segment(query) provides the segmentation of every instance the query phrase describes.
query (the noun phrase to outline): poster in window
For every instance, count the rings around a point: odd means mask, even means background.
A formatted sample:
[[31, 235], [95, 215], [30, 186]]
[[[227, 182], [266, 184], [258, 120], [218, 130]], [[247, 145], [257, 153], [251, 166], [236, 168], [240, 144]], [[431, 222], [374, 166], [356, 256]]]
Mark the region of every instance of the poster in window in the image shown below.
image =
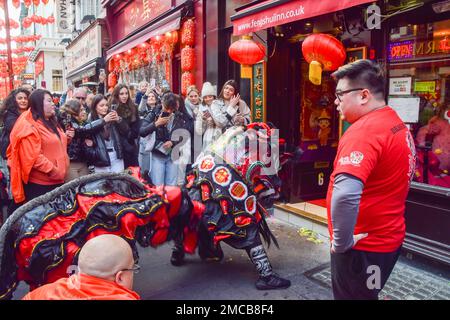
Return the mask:
[[416, 123], [419, 121], [420, 97], [389, 97], [388, 101], [388, 105], [397, 112], [402, 121], [406, 123]]
[[412, 77], [393, 77], [389, 78], [389, 95], [411, 95], [412, 81]]

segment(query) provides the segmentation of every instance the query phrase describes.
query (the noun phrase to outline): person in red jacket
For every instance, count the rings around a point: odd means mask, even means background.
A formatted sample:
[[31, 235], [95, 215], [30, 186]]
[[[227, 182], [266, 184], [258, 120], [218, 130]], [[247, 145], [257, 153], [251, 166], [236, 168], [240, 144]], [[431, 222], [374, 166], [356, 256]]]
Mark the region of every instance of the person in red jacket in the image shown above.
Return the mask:
[[385, 104], [385, 79], [380, 67], [370, 60], [359, 60], [339, 68], [333, 75], [337, 82], [335, 103], [342, 118], [352, 124], [340, 140], [327, 194], [328, 223], [331, 241], [331, 266], [333, 293], [335, 299], [378, 299], [378, 294], [386, 282], [398, 258], [405, 235], [405, 203], [411, 181], [415, 171], [415, 153], [414, 142], [409, 130], [393, 109]]
[[26, 295], [22, 300], [139, 300], [140, 296], [132, 290], [134, 277], [134, 273], [138, 272], [140, 267], [134, 264], [134, 260], [131, 247], [125, 240], [118, 236], [110, 234], [105, 234], [93, 238], [86, 242], [80, 251], [78, 262], [78, 272], [68, 278], [63, 278], [53, 283], [47, 284], [34, 290]]
[[67, 151], [67, 143], [74, 135], [73, 129], [65, 133], [60, 127], [55, 116], [55, 108], [50, 91], [36, 89], [29, 97], [29, 109], [21, 114], [10, 133], [10, 144], [7, 150], [8, 165], [10, 169], [11, 189], [14, 200], [16, 204], [28, 201], [50, 191], [63, 184], [69, 162]]

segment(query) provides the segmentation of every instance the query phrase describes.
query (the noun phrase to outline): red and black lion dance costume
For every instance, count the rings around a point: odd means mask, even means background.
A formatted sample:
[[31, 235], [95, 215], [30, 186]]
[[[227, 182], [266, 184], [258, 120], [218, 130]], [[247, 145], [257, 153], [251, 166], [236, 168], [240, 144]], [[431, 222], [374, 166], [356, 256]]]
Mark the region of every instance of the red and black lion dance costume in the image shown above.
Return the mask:
[[[136, 261], [138, 257], [136, 243], [143, 247], [155, 247], [173, 239], [175, 246], [171, 260], [173, 265], [181, 265], [185, 253], [194, 254], [197, 247], [200, 258], [220, 260], [223, 256], [219, 243], [224, 242], [237, 249], [245, 249], [260, 275], [256, 285], [258, 289], [287, 288], [291, 282], [274, 274], [260, 236], [261, 235], [269, 246], [272, 241], [278, 245], [265, 220], [266, 210], [278, 193], [280, 184], [276, 173], [288, 156], [273, 157], [275, 145], [272, 141], [270, 128], [265, 123], [256, 123], [244, 128], [230, 129], [200, 157], [187, 177], [185, 188], [150, 186], [141, 179], [138, 170], [130, 169], [128, 173], [112, 174], [105, 173], [86, 176], [70, 182], [47, 194], [32, 200], [21, 207], [5, 222], [0, 231], [0, 299], [10, 299], [19, 282], [26, 281], [32, 289], [68, 276], [68, 269], [77, 264], [78, 254], [85, 241], [105, 233], [118, 235], [127, 240], [133, 249]], [[269, 163], [276, 171], [267, 170]]]

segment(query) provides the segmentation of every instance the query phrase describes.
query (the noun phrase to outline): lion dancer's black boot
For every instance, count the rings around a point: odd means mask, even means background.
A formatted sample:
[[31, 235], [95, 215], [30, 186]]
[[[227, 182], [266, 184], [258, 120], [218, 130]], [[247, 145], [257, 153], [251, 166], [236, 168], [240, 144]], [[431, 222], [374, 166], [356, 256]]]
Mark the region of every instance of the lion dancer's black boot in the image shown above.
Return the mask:
[[184, 264], [184, 258], [185, 254], [183, 246], [183, 240], [178, 238], [174, 240], [174, 248], [172, 249], [172, 253], [170, 261], [172, 265], [176, 266], [180, 266]]
[[246, 250], [251, 260], [255, 266], [259, 274], [259, 278], [256, 282], [255, 285], [258, 290], [285, 289], [289, 287], [291, 284], [290, 280], [284, 279], [279, 276], [275, 273], [273, 271], [264, 247], [261, 243], [251, 247], [247, 247]]

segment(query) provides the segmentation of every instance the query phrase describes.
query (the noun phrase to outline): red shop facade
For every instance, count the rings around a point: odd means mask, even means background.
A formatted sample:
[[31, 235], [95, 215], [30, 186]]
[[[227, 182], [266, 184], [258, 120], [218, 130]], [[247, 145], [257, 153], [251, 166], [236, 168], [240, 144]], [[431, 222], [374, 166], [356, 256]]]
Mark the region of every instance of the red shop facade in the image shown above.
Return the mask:
[[106, 51], [108, 79], [108, 92], [112, 90], [116, 84], [121, 83], [136, 87], [142, 80], [162, 87], [170, 88], [175, 93], [185, 93], [187, 86], [196, 84], [200, 88], [204, 78], [203, 25], [203, 6], [202, 1], [183, 0], [137, 0], [118, 2], [107, 0], [103, 0], [102, 4], [107, 10], [107, 26], [112, 45]]

